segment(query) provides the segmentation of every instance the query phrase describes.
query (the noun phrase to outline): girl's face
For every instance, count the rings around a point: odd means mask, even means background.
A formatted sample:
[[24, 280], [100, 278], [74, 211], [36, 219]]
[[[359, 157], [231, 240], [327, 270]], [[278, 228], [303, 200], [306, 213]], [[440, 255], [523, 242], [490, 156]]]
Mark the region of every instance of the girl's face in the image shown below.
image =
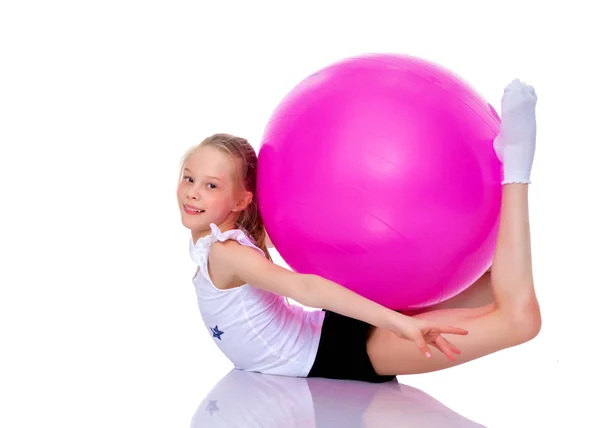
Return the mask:
[[203, 146], [194, 151], [185, 163], [183, 173], [177, 191], [177, 197], [183, 225], [192, 231], [192, 237], [195, 243], [200, 237], [210, 234], [210, 223], [215, 223], [222, 231], [235, 228], [235, 223], [239, 213], [251, 202], [252, 194], [242, 189], [236, 177], [236, 167], [235, 160], [230, 156], [215, 148], [208, 146]]

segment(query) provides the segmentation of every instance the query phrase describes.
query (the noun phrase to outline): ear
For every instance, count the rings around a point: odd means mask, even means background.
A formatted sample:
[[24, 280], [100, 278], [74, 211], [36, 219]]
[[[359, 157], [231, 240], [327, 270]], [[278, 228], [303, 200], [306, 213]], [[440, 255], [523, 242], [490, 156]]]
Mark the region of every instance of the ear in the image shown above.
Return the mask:
[[241, 195], [236, 206], [235, 207], [233, 211], [236, 212], [240, 212], [246, 209], [248, 205], [252, 202], [253, 197], [252, 193], [248, 191], [244, 191]]

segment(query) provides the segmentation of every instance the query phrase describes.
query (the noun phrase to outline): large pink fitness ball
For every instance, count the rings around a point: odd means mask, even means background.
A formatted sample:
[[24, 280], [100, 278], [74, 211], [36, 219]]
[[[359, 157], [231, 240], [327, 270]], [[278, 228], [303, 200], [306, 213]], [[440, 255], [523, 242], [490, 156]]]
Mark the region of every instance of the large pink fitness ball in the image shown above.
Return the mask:
[[491, 106], [472, 88], [458, 77], [440, 66], [409, 56], [376, 54], [347, 59], [325, 68], [302, 81], [280, 103], [267, 124], [259, 152], [257, 200], [269, 235], [283, 259], [294, 271], [320, 275], [381, 304], [396, 310], [422, 308], [451, 298], [469, 286], [491, 266], [499, 222], [502, 168], [493, 148], [493, 140], [499, 131], [500, 119]]

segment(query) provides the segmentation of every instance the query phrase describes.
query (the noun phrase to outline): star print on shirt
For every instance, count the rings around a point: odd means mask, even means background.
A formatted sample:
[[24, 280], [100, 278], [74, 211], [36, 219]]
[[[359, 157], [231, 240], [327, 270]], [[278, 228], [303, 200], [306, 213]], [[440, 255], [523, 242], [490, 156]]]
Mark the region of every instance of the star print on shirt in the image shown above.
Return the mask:
[[219, 400], [210, 400], [205, 410], [209, 412], [211, 416], [212, 416], [214, 412], [216, 412], [220, 410], [217, 406], [217, 401]]
[[210, 329], [212, 333], [214, 338], [219, 338], [217, 339], [222, 340], [220, 336], [224, 334], [224, 332], [219, 330], [217, 325], [213, 328], [210, 328]]

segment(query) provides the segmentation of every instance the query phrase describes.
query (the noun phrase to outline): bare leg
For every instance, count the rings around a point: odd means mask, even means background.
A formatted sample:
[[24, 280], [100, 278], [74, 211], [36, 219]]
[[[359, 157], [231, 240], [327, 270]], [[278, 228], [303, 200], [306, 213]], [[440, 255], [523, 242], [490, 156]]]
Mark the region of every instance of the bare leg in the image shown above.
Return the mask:
[[411, 316], [442, 309], [475, 308], [485, 307], [486, 310], [492, 307], [491, 305], [494, 301], [493, 291], [491, 287], [491, 277], [492, 265], [486, 272], [466, 289], [457, 295], [445, 301], [423, 309], [406, 311], [402, 311], [403, 314]]
[[435, 352], [430, 359], [424, 358], [414, 343], [400, 338], [389, 330], [378, 328], [373, 329], [367, 341], [367, 351], [377, 373], [387, 375], [413, 374], [445, 369], [525, 342], [535, 337], [541, 328], [541, 315], [535, 291], [532, 270], [528, 199], [529, 184], [508, 183], [503, 185], [500, 225], [491, 275], [491, 286], [495, 303], [479, 308], [445, 309], [421, 313], [414, 317], [432, 319], [444, 323], [449, 323], [468, 330], [469, 334], [465, 336], [452, 336], [451, 340], [463, 352], [451, 362], [443, 353]]
[[441, 303], [422, 309], [411, 311], [402, 311], [405, 315], [414, 316], [421, 313], [430, 312], [435, 310], [457, 308], [477, 308], [490, 305], [490, 304], [494, 303], [494, 298], [493, 291], [491, 287], [491, 275], [489, 270], [464, 291], [450, 299]]
[[450, 339], [463, 352], [453, 361], [448, 360], [446, 356], [440, 353], [434, 353], [430, 359], [425, 359], [412, 342], [400, 338], [390, 331], [378, 328], [374, 329], [367, 342], [367, 349], [375, 370], [381, 374], [410, 374], [439, 370], [463, 363], [497, 351], [523, 343], [535, 337], [541, 328], [541, 316], [534, 288], [531, 267], [530, 240], [528, 212], [528, 184], [506, 184], [503, 190], [503, 199], [501, 213], [501, 221], [491, 280], [495, 303], [481, 308], [448, 309], [430, 311], [415, 316], [419, 318], [433, 319], [458, 326], [469, 331], [468, 336], [454, 336]]

